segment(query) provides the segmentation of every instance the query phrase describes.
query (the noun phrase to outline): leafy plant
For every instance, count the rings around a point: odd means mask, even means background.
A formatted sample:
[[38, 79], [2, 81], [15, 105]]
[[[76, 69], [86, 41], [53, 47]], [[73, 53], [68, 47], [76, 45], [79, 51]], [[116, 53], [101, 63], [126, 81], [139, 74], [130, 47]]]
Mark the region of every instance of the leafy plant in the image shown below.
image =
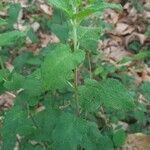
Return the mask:
[[135, 7], [138, 12], [143, 13], [144, 12], [144, 8], [141, 2], [137, 0], [131, 0], [132, 5]]
[[[11, 72], [8, 73], [7, 78], [3, 74], [6, 70], [2, 61], [1, 65], [0, 80], [2, 86], [8, 91], [17, 92], [17, 96], [13, 107], [9, 111], [5, 113], [3, 127], [0, 129], [3, 142], [2, 143], [2, 150], [12, 150], [18, 142], [20, 149], [39, 149], [62, 150], [79, 150], [83, 149], [88, 150], [111, 150], [118, 146], [122, 145], [125, 138], [125, 133], [121, 130], [114, 132], [104, 129], [109, 128], [109, 123], [104, 124], [100, 129], [96, 119], [97, 114], [100, 112], [100, 117], [103, 121], [110, 118], [101, 118], [102, 114], [109, 111], [115, 113], [118, 111], [123, 113], [133, 110], [135, 105], [133, 97], [132, 95], [121, 82], [115, 79], [105, 77], [104, 80], [97, 81], [91, 76], [88, 78], [84, 78], [80, 81], [78, 76], [82, 76], [81, 71], [87, 60], [87, 55], [96, 55], [97, 41], [99, 39], [99, 35], [104, 31], [98, 26], [94, 26], [91, 24], [86, 25], [85, 22], [90, 17], [97, 16], [101, 11], [100, 16], [106, 8], [120, 9], [122, 6], [114, 4], [108, 3], [101, 0], [89, 0], [87, 6], [83, 6], [81, 0], [49, 0], [48, 2], [64, 14], [65, 21], [63, 22], [62, 29], [59, 25], [59, 32], [56, 33], [58, 37], [62, 38], [61, 34], [67, 26], [67, 33], [65, 38], [61, 43], [48, 47], [48, 51], [44, 54], [44, 49], [40, 54], [44, 56], [39, 60], [43, 62], [29, 74], [25, 75], [20, 71], [21, 67], [25, 65], [25, 61], [18, 66]], [[0, 46], [3, 48], [16, 42], [17, 42], [18, 38], [24, 36], [24, 33], [16, 31], [9, 31], [0, 35]], [[21, 62], [18, 60], [28, 60], [31, 55], [26, 55], [17, 60], [13, 63]], [[12, 22], [16, 21], [17, 13], [15, 17], [10, 21]], [[43, 110], [38, 110], [39, 106], [43, 108]], [[21, 6], [17, 5], [18, 12]], [[10, 12], [14, 11], [13, 5]], [[3, 19], [1, 24], [6, 24]]]

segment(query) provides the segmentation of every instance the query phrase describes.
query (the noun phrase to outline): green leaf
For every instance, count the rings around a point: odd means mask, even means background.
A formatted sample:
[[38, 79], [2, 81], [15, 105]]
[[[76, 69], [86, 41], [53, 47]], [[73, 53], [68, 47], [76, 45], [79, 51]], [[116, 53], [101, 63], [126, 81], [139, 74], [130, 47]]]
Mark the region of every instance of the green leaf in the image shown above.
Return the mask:
[[18, 17], [19, 15], [20, 9], [21, 11], [21, 7], [20, 3], [10, 3], [8, 13], [8, 21], [9, 25], [12, 25], [17, 22]]
[[125, 141], [126, 137], [126, 134], [124, 130], [122, 129], [120, 129], [116, 131], [115, 132], [113, 135], [113, 140], [116, 147], [119, 147], [123, 145]]
[[35, 124], [36, 124], [37, 128], [30, 134], [29, 139], [31, 140], [35, 140], [38, 142], [46, 142], [53, 143], [50, 145], [50, 149], [55, 150], [77, 150], [79, 146], [87, 150], [97, 150], [97, 148], [101, 149], [102, 150], [112, 150], [113, 148], [111, 140], [106, 136], [102, 136], [102, 135], [95, 124], [88, 121], [82, 119], [73, 114], [66, 112], [65, 113], [60, 111], [61, 110], [55, 110], [49, 108], [45, 110], [36, 114], [33, 118]]
[[72, 16], [72, 7], [69, 3], [69, 0], [48, 0], [49, 3], [55, 6], [55, 7], [60, 9], [65, 12], [68, 16]]
[[15, 68], [16, 71], [19, 71], [23, 68], [29, 63], [32, 58], [34, 58], [33, 54], [30, 52], [25, 52], [21, 54], [14, 59], [13, 64]]
[[0, 94], [6, 93], [5, 92], [6, 90], [4, 86], [3, 87], [3, 82], [0, 82]]
[[101, 1], [98, 0], [93, 7], [96, 7], [94, 9], [98, 11], [104, 11], [104, 10], [109, 8], [113, 9], [117, 9], [121, 10], [122, 8], [121, 4], [112, 3], [108, 3], [100, 0]]
[[66, 43], [68, 39], [70, 29], [67, 18], [64, 14], [63, 12], [58, 9], [54, 9], [53, 15], [51, 20], [49, 21], [48, 28], [50, 28], [55, 35], [59, 38], [61, 42]]
[[44, 148], [40, 145], [33, 145], [30, 143], [24, 143], [26, 144], [22, 145], [23, 149], [26, 150], [43, 150]]
[[113, 148], [111, 140], [107, 139], [109, 138], [107, 137], [102, 136], [100, 132], [95, 124], [84, 120], [72, 114], [68, 113], [63, 113], [58, 119], [58, 121], [54, 129], [53, 128], [52, 137], [53, 141], [52, 150], [54, 149], [61, 150], [76, 150], [80, 147], [86, 150], [95, 150], [99, 149], [104, 150], [112, 150]]
[[3, 81], [5, 81], [8, 77], [10, 74], [10, 72], [6, 69], [1, 69], [0, 72], [0, 82]]
[[2, 150], [10, 150], [14, 149], [17, 140], [16, 135], [17, 134], [19, 134], [21, 136], [29, 135], [32, 131], [32, 124], [30, 120], [28, 119], [28, 115], [27, 111], [23, 110], [24, 109], [18, 106], [16, 106], [11, 109], [11, 110], [6, 113], [3, 126], [1, 130], [3, 142], [2, 146]]
[[55, 23], [51, 25], [52, 32], [59, 38], [61, 42], [66, 42], [68, 38], [69, 34], [69, 27], [65, 22], [62, 26], [62, 24], [55, 24]]
[[1, 18], [0, 19], [0, 26], [4, 26], [8, 24], [7, 21]]
[[77, 50], [76, 52], [72, 53], [69, 47], [65, 45], [59, 44], [54, 50], [49, 52], [49, 53], [45, 59], [44, 63], [42, 64], [41, 71], [43, 85], [46, 91], [47, 90], [52, 90], [61, 88], [66, 86], [67, 84], [68, 79], [70, 79], [70, 75], [72, 74], [72, 70], [84, 60], [84, 55], [85, 55], [83, 51]]
[[98, 83], [95, 81], [89, 81], [83, 86], [79, 87], [79, 88], [80, 104], [82, 109], [87, 111], [90, 112], [94, 112], [99, 108], [102, 103], [100, 100], [99, 93]]
[[134, 107], [134, 103], [133, 99], [131, 95], [127, 90], [119, 81], [112, 79], [107, 79], [98, 83], [97, 81], [89, 80], [87, 81], [85, 85], [80, 87], [79, 90], [80, 103], [81, 107], [84, 111], [93, 112], [95, 111], [101, 106], [115, 110], [120, 110], [125, 111], [130, 110]]
[[134, 101], [132, 96], [128, 91], [118, 80], [110, 79], [106, 79], [106, 80], [101, 81], [99, 86], [101, 93], [101, 99], [105, 107], [112, 108], [118, 110], [130, 110], [134, 108]]
[[134, 58], [130, 58], [134, 61], [136, 61], [145, 60], [146, 58], [150, 58], [150, 51], [142, 51], [137, 54], [132, 57]]
[[4, 84], [5, 88], [10, 91], [15, 91], [19, 90], [22, 86], [22, 84], [25, 80], [25, 79], [22, 75], [16, 73], [12, 74], [12, 76], [10, 82], [8, 79]]
[[27, 34], [27, 35], [32, 42], [33, 43], [37, 43], [38, 42], [38, 38], [36, 34], [32, 28], [30, 28]]
[[144, 11], [144, 8], [142, 3], [140, 1], [136, 0], [131, 0], [132, 5], [141, 13], [145, 12]]
[[85, 8], [76, 14], [73, 15], [73, 18], [79, 20], [77, 21], [81, 21], [87, 17], [88, 17], [94, 13], [98, 12], [102, 11], [100, 12], [104, 11], [104, 10], [109, 8], [114, 9], [121, 9], [122, 8], [121, 5], [117, 4], [108, 3], [104, 2], [100, 1], [102, 2], [97, 2], [95, 5], [95, 2], [92, 6], [91, 4], [90, 6]]
[[150, 82], [144, 82], [139, 88], [139, 90], [149, 102], [150, 100]]
[[54, 143], [53, 144], [53, 148], [59, 150], [77, 150], [78, 145], [79, 145], [82, 140], [82, 130], [77, 128], [81, 128], [85, 130], [83, 127], [83, 125], [80, 120], [77, 119], [76, 116], [70, 115], [72, 114], [66, 113], [68, 114], [62, 114], [59, 119], [55, 128], [54, 129], [52, 133], [52, 138]]
[[3, 46], [8, 46], [18, 42], [19, 40], [20, 42], [20, 38], [21, 40], [24, 36], [25, 38], [25, 33], [17, 31], [11, 31], [4, 33], [0, 34], [0, 47]]
[[3, 80], [3, 77], [0, 73], [0, 82], [4, 81]]
[[110, 108], [108, 107], [118, 110], [130, 110], [134, 108], [134, 101], [132, 96], [133, 95], [129, 93], [127, 89], [123, 86], [123, 84], [117, 80], [113, 79], [107, 79], [100, 82], [99, 87], [101, 92], [100, 93], [100, 98], [103, 102], [104, 106]]
[[138, 53], [140, 51], [142, 46], [140, 42], [138, 41], [134, 41], [130, 43], [129, 42], [128, 48], [131, 52]]
[[77, 34], [78, 32], [78, 41], [79, 39], [81, 49], [83, 48], [89, 51], [93, 51], [91, 52], [95, 53], [97, 52], [98, 41], [100, 36], [101, 29], [99, 28], [85, 27], [81, 26], [83, 27], [80, 26], [78, 29]]
[[[86, 149], [84, 150], [114, 150], [112, 141], [111, 140], [108, 136], [103, 136], [98, 129], [94, 124], [92, 126], [92, 123], [89, 127], [87, 135], [87, 136], [88, 137], [84, 136], [84, 146], [82, 146]], [[88, 124], [89, 126], [89, 123]]]
[[33, 133], [32, 137], [29, 139], [34, 140], [35, 140], [39, 142], [45, 142], [47, 141], [52, 142], [52, 140], [51, 135], [56, 125], [61, 112], [57, 110], [48, 108], [47, 109], [43, 111], [38, 113], [34, 116], [34, 120], [37, 126], [38, 126], [38, 130], [37, 128]]
[[133, 55], [135, 56], [130, 57], [128, 56], [123, 58], [119, 63], [123, 64], [129, 62], [136, 61], [140, 61], [150, 58], [150, 52], [146, 50], [147, 51], [141, 51], [137, 54]]
[[6, 81], [4, 84], [5, 88], [10, 91], [16, 91], [20, 89], [22, 89], [21, 93], [20, 94], [22, 100], [27, 101], [30, 106], [33, 106], [38, 103], [39, 99], [39, 97], [43, 92], [41, 80], [41, 78], [39, 74], [40, 74], [38, 70], [34, 72], [30, 75], [26, 77], [23, 76], [17, 73], [14, 73], [11, 78], [10, 81]]
[[108, 64], [101, 65], [100, 67], [96, 68], [96, 69], [94, 73], [96, 75], [101, 75], [99, 76], [103, 79], [107, 79], [105, 78], [110, 74], [111, 74], [115, 72], [117, 68], [112, 64], [106, 63]]
[[44, 91], [42, 85], [41, 77], [41, 73], [40, 70], [37, 69], [37, 70], [33, 72], [33, 73], [29, 75], [25, 78], [24, 82], [22, 82], [22, 87], [21, 87], [23, 91], [20, 94], [22, 100], [27, 101], [30, 106], [34, 106], [38, 104], [40, 97], [40, 96]]

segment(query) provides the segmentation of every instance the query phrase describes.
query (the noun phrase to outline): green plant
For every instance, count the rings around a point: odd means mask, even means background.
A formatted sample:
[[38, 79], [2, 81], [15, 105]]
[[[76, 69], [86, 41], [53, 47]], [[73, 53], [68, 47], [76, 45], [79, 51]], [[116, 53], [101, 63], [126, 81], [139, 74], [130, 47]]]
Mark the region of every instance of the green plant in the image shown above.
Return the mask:
[[[30, 74], [24, 74], [22, 71], [22, 66], [27, 65], [26, 61], [33, 57], [29, 54], [25, 54], [21, 59], [16, 59], [14, 63], [18, 64], [12, 72], [8, 72], [1, 60], [0, 80], [2, 88], [10, 91], [17, 92], [17, 95], [14, 106], [7, 112], [5, 114], [2, 128], [0, 129], [3, 142], [2, 143], [2, 150], [12, 150], [18, 142], [20, 149], [39, 149], [62, 150], [79, 150], [83, 149], [88, 150], [111, 150], [118, 146], [122, 145], [126, 135], [122, 129], [115, 129], [115, 133], [111, 127], [110, 118], [106, 115], [111, 113], [115, 114], [119, 111], [121, 113], [125, 113], [135, 108], [134, 100], [132, 95], [120, 81], [110, 78], [105, 77], [103, 80], [98, 81], [94, 80], [91, 70], [90, 55], [97, 55], [96, 47], [99, 37], [103, 32], [102, 28], [95, 24], [94, 25], [89, 22], [89, 16], [91, 20], [103, 13], [106, 8], [121, 9], [120, 5], [107, 3], [101, 0], [89, 0], [87, 6], [82, 6], [82, 0], [49, 0], [49, 3], [55, 7], [57, 12], [59, 12], [57, 17], [61, 15], [63, 19], [60, 26], [58, 20], [54, 19], [51, 28], [58, 27], [56, 34], [59, 37], [63, 39], [61, 43], [52, 45], [48, 47], [40, 53], [43, 57], [38, 59], [36, 69], [30, 70]], [[4, 40], [0, 41], [0, 46], [3, 48], [8, 47], [8, 44], [14, 44], [14, 39], [17, 39], [18, 35], [18, 31], [11, 31], [13, 34]], [[85, 78], [84, 74], [80, 81], [78, 76], [82, 76], [83, 70], [88, 60], [89, 76]], [[2, 39], [10, 33], [9, 31], [0, 35]], [[19, 67], [19, 60], [24, 60]], [[66, 32], [65, 36], [62, 36], [62, 32]], [[4, 71], [8, 75], [4, 76]], [[39, 107], [44, 109], [39, 111]], [[115, 141], [121, 137], [120, 141]], [[23, 33], [19, 32], [20, 37]], [[31, 61], [32, 63], [36, 61]]]
[[142, 2], [141, 2], [137, 0], [131, 0], [132, 5], [133, 5], [138, 12], [143, 13], [144, 12], [144, 8]]

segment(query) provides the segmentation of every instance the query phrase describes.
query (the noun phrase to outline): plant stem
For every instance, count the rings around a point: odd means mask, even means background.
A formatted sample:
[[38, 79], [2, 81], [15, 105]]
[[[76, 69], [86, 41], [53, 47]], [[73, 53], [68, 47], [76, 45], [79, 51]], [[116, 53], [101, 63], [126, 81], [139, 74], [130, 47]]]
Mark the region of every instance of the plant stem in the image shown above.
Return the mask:
[[[78, 91], [78, 67], [75, 68], [74, 77], [74, 87], [75, 91], [74, 89], [75, 94], [75, 98], [76, 108], [77, 115], [79, 115], [79, 103], [77, 89]], [[72, 20], [71, 21], [73, 33], [73, 51], [75, 52], [78, 48], [78, 40], [77, 31], [78, 25], [76, 19]], [[77, 9], [74, 5], [73, 7], [74, 13], [78, 12], [77, 11]]]
[[89, 66], [89, 71], [90, 79], [92, 79], [92, 67], [90, 57], [90, 53], [89, 52], [87, 53]]
[[77, 33], [77, 24], [75, 19], [73, 22], [73, 39], [74, 51], [77, 49], [77, 44], [78, 40]]
[[[72, 26], [73, 24], [73, 47], [74, 47], [73, 51], [75, 52], [77, 49], [78, 38], [77, 35], [77, 27], [76, 20], [74, 20]], [[78, 85], [78, 69], [76, 66], [75, 73], [75, 87], [79, 86]]]
[[77, 90], [78, 92], [78, 69], [76, 66], [75, 73], [74, 86], [75, 98], [76, 110], [78, 116], [79, 114], [79, 100]]

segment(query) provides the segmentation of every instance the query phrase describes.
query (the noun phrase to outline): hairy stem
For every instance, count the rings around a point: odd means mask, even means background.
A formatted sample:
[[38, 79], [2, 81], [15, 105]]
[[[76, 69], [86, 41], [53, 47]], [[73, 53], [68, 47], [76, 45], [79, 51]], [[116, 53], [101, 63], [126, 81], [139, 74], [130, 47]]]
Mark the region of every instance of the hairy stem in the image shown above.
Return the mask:
[[90, 56], [90, 55], [89, 51], [87, 55], [88, 57], [89, 70], [90, 79], [92, 79], [92, 68]]
[[73, 40], [74, 52], [77, 48], [77, 44], [78, 40], [77, 33], [77, 24], [75, 19], [73, 22]]
[[[72, 20], [71, 21], [72, 27], [73, 41], [73, 51], [75, 52], [78, 48], [78, 42], [77, 29], [78, 27], [76, 19]], [[79, 103], [77, 89], [78, 91], [78, 67], [75, 68], [74, 77], [74, 87], [75, 91], [74, 89], [75, 95], [76, 110], [77, 114], [79, 115]], [[73, 7], [74, 13], [78, 12], [77, 11], [76, 7], [74, 5]]]

